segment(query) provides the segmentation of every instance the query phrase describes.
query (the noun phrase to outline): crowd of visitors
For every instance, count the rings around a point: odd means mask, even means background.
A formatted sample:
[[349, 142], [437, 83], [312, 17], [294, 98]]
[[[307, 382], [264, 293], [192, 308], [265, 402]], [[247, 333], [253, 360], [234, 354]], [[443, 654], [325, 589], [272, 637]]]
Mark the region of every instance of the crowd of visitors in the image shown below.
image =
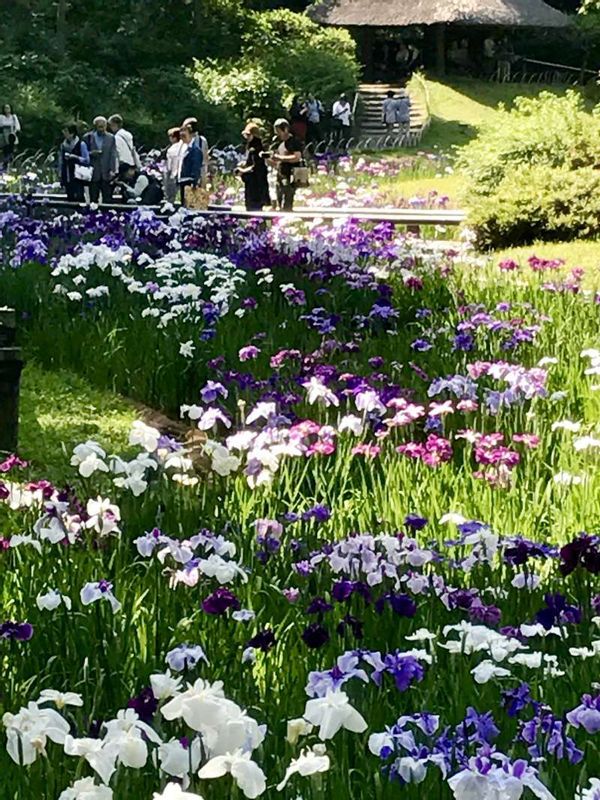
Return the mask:
[[[119, 113], [108, 117], [96, 115], [89, 131], [83, 133], [75, 122], [63, 126], [57, 161], [58, 175], [68, 201], [110, 204], [115, 201], [156, 206], [165, 200], [196, 208], [208, 205], [209, 147], [196, 118], [190, 117], [167, 131], [168, 144], [161, 153], [162, 174], [158, 177], [155, 169], [145, 170], [132, 134]], [[321, 100], [310, 93], [305, 98], [293, 97], [287, 118], [276, 119], [273, 128], [274, 138], [270, 144], [264, 145], [260, 127], [250, 122], [242, 131], [245, 148], [244, 159], [235, 172], [243, 182], [246, 208], [253, 212], [273, 205], [284, 211], [292, 211], [297, 188], [308, 185], [308, 172], [303, 155], [308, 144], [322, 141], [328, 116], [334, 140], [340, 143], [350, 138], [353, 122], [352, 108], [346, 95], [341, 93], [328, 114]], [[7, 169], [14, 157], [21, 125], [10, 105], [6, 103], [0, 115], [0, 140], [3, 167]], [[269, 184], [269, 167], [273, 168], [275, 196], [272, 200]], [[402, 122], [401, 111], [396, 111], [397, 122]]]

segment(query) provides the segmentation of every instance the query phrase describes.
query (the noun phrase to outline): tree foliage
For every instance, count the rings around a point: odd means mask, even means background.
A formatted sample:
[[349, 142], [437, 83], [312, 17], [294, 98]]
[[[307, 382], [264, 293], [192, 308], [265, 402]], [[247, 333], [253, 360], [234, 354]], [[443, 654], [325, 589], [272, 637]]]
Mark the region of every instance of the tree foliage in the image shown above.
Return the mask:
[[[121, 112], [136, 135], [148, 146], [164, 143], [164, 130], [189, 115], [198, 116], [212, 141], [237, 135], [242, 117], [257, 106], [266, 114], [278, 113], [287, 93], [314, 89], [326, 95], [354, 84], [358, 70], [350, 37], [344, 32], [321, 29], [303, 15], [286, 10], [262, 10], [278, 4], [269, 0], [85, 0], [12, 0], [3, 4], [0, 20], [0, 73], [3, 79], [0, 102], [11, 102], [24, 122], [23, 145], [45, 149], [58, 140], [62, 123], [73, 118], [89, 121], [94, 114]], [[302, 0], [288, 3], [299, 10], [307, 4]], [[286, 32], [296, 38], [286, 40]]]

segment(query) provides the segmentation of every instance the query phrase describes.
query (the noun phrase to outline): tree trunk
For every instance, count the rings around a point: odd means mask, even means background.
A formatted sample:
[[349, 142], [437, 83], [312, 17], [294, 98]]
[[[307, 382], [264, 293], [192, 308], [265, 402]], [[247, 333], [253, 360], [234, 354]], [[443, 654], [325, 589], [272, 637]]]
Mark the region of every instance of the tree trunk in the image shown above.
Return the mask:
[[67, 13], [69, 5], [69, 0], [57, 0], [56, 21], [56, 42], [57, 48], [64, 56], [67, 43]]

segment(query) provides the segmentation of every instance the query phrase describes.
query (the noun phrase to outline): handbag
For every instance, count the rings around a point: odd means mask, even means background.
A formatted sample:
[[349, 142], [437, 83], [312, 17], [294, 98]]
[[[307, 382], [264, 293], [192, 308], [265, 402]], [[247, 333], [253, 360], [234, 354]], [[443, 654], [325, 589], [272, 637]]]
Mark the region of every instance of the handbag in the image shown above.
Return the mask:
[[79, 164], [75, 164], [74, 171], [74, 175], [75, 179], [88, 183], [91, 182], [93, 175], [93, 167]]
[[309, 170], [307, 166], [301, 165], [293, 168], [292, 181], [295, 186], [299, 188], [305, 188], [310, 185], [309, 178]]
[[201, 186], [186, 185], [184, 191], [184, 204], [186, 208], [194, 210], [207, 210], [209, 203], [209, 192]]

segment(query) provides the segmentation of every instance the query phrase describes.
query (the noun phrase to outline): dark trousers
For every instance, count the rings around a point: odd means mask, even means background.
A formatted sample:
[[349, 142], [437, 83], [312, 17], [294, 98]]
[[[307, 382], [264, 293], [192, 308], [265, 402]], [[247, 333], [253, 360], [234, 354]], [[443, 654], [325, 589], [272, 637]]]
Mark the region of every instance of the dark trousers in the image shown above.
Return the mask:
[[84, 185], [82, 181], [75, 179], [66, 184], [65, 189], [66, 189], [67, 199], [70, 202], [84, 202]]
[[6, 169], [14, 157], [15, 150], [15, 146], [14, 142], [4, 144], [2, 155], [3, 164]]
[[278, 178], [276, 185], [276, 189], [277, 203], [280, 210], [287, 211], [293, 211], [294, 198], [296, 189], [295, 185], [288, 179], [283, 178]]
[[103, 179], [98, 181], [94, 180], [90, 184], [90, 201], [96, 204], [101, 194], [103, 203], [112, 203], [114, 187], [111, 182]]

